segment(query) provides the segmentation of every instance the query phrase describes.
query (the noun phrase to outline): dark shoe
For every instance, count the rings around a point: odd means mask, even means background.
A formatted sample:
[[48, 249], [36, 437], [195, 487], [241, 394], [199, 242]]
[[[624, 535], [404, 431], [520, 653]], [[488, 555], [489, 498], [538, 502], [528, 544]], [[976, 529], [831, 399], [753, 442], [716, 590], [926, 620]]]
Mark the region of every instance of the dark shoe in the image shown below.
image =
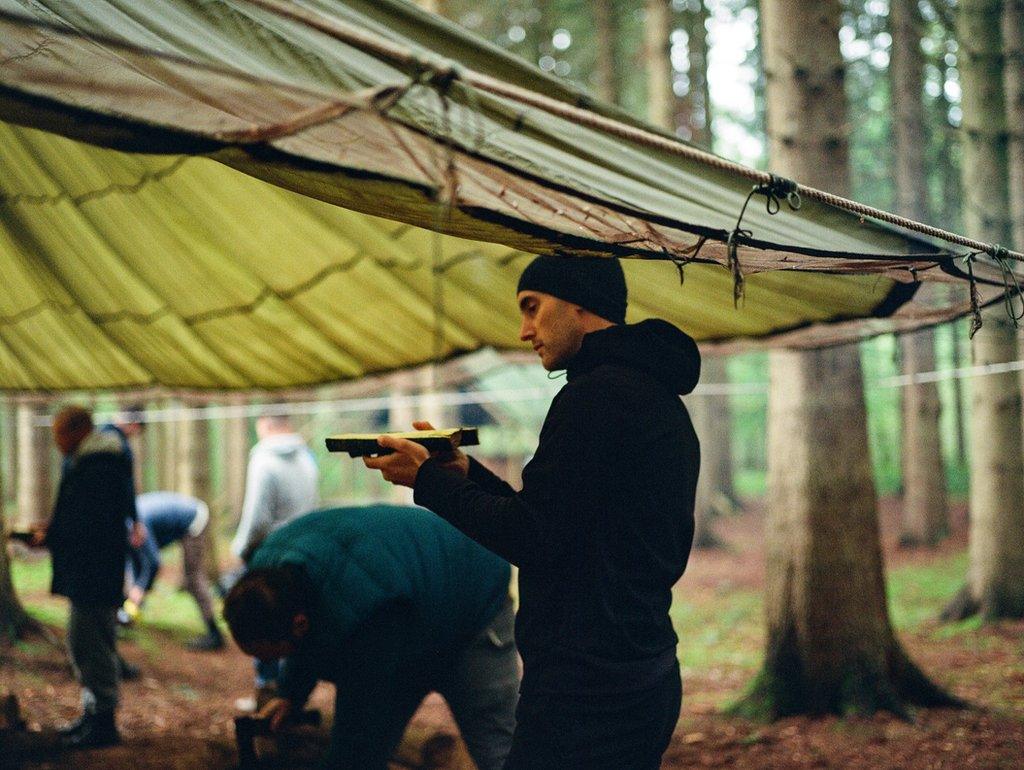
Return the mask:
[[225, 644], [222, 636], [207, 633], [190, 640], [186, 645], [187, 649], [194, 651], [215, 651], [224, 648]]
[[113, 711], [95, 714], [85, 714], [77, 731], [60, 735], [60, 743], [63, 748], [72, 749], [96, 748], [120, 744], [120, 736], [117, 730]]

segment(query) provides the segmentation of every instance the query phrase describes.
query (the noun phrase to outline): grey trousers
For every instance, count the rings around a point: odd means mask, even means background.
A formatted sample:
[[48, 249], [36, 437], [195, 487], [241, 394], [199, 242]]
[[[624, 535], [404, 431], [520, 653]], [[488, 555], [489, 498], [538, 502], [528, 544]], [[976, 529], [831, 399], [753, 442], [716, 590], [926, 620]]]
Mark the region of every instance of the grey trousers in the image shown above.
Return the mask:
[[520, 676], [518, 656], [514, 640], [514, 613], [510, 599], [494, 619], [458, 657], [450, 671], [437, 688], [451, 709], [470, 753], [479, 770], [501, 770], [510, 749], [516, 722], [515, 715]]
[[187, 533], [181, 540], [183, 556], [183, 570], [186, 588], [196, 601], [204, 621], [211, 621], [214, 617], [211, 589], [205, 567], [205, 543], [202, 533], [195, 535]]
[[78, 603], [72, 602], [67, 631], [67, 643], [75, 676], [82, 688], [81, 700], [83, 713], [101, 713], [113, 711], [118, 704], [119, 673], [116, 649], [116, 607]]

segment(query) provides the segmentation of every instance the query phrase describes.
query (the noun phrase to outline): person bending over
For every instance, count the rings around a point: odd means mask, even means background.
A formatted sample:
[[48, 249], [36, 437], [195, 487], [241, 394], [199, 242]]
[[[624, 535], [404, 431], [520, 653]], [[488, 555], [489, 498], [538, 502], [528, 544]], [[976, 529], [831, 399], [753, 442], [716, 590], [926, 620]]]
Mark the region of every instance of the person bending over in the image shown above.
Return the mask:
[[424, 509], [381, 505], [318, 511], [296, 519], [269, 535], [250, 559], [250, 570], [238, 581], [225, 598], [224, 615], [234, 638], [243, 652], [263, 660], [284, 659], [278, 682], [279, 695], [260, 710], [275, 730], [302, 707], [319, 679], [335, 683], [335, 709], [330, 748], [323, 766], [345, 770], [385, 770], [411, 716], [427, 693], [437, 690], [446, 698], [479, 770], [498, 770], [503, 766], [511, 740], [518, 686], [518, 660], [512, 636], [513, 615], [508, 592], [510, 566]]
[[181, 542], [183, 558], [183, 570], [186, 588], [195, 600], [206, 627], [206, 633], [190, 641], [187, 647], [197, 651], [209, 651], [221, 649], [225, 644], [215, 619], [212, 595], [206, 572], [205, 557], [206, 546], [204, 532], [209, 521], [209, 510], [207, 504], [196, 498], [171, 492], [149, 492], [136, 497], [137, 512], [146, 534], [141, 546], [130, 550], [128, 564], [130, 586], [124, 612], [132, 619], [137, 614], [154, 582], [161, 565], [160, 550], [175, 542]]

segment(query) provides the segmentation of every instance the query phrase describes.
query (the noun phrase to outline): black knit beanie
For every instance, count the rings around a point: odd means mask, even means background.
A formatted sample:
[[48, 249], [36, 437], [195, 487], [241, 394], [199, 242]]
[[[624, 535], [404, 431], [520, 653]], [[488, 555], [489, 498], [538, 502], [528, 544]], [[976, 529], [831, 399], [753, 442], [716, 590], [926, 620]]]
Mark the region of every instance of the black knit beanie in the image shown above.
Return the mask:
[[517, 293], [524, 291], [535, 291], [551, 295], [563, 300], [580, 306], [613, 323], [624, 324], [627, 304], [627, 289], [623, 272], [618, 260], [614, 258], [590, 258], [539, 256], [525, 268], [519, 280]]

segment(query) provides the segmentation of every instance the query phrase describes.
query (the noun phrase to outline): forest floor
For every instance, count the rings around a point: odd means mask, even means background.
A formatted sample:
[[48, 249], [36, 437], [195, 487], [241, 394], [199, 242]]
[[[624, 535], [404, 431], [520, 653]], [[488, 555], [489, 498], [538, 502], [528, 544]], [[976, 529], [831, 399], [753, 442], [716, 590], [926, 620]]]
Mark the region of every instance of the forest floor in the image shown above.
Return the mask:
[[[975, 621], [940, 625], [935, 619], [947, 599], [961, 586], [967, 565], [965, 515], [961, 506], [954, 514], [954, 535], [933, 551], [908, 551], [895, 548], [896, 503], [885, 501], [882, 510], [891, 617], [904, 646], [930, 677], [973, 705], [967, 710], [921, 710], [906, 722], [885, 713], [871, 717], [790, 718], [768, 725], [725, 716], [721, 710], [742, 695], [759, 668], [764, 638], [761, 591], [764, 579], [762, 511], [754, 504], [741, 515], [718, 521], [717, 532], [727, 546], [718, 550], [695, 552], [677, 591], [673, 614], [680, 636], [679, 656], [684, 678], [684, 702], [678, 726], [662, 766], [667, 769], [705, 767], [756, 768], [1024, 768], [1024, 622], [1008, 622], [984, 626]], [[124, 683], [119, 721], [126, 741], [121, 747], [62, 755], [52, 750], [52, 727], [76, 715], [78, 693], [63, 653], [38, 641], [22, 642], [0, 653], [0, 690], [17, 692], [30, 731], [18, 735], [0, 732], [0, 767], [49, 768], [229, 768], [236, 763], [232, 726], [233, 700], [251, 692], [251, 662], [236, 649], [203, 654], [185, 651], [183, 641], [201, 631], [193, 605], [177, 590], [176, 558], [171, 560], [139, 626], [128, 631], [120, 645], [124, 656], [143, 670], [140, 680]], [[14, 578], [21, 598], [34, 615], [61, 635], [67, 605], [47, 594], [48, 561], [15, 561]], [[324, 729], [299, 738], [264, 761], [267, 767], [307, 767], [325, 740]], [[458, 732], [442, 700], [431, 695], [414, 718], [414, 728]], [[320, 684], [311, 704], [330, 713], [331, 688]], [[458, 755], [446, 770], [467, 770], [468, 761]]]

